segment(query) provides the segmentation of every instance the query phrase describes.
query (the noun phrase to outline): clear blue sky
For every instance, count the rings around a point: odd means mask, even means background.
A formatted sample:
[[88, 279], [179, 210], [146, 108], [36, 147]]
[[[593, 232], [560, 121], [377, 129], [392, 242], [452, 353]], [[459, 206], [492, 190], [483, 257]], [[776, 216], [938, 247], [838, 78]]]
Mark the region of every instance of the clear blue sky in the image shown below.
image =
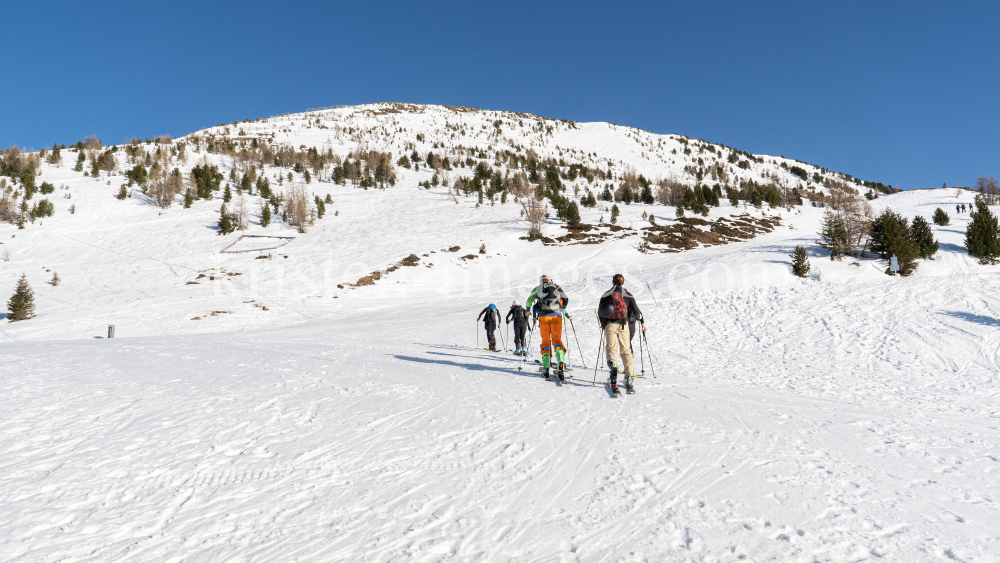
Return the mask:
[[331, 105], [392, 101], [450, 104], [527, 112], [580, 121], [609, 121], [663, 133], [680, 133], [758, 153], [781, 154], [870, 180], [912, 188], [973, 183], [975, 176], [1000, 173], [1000, 110], [1000, 3], [994, 2], [404, 2], [174, 2], [9, 2], [2, 9], [0, 85], [0, 144], [39, 148], [96, 134], [107, 143], [167, 133], [177, 136], [217, 123]]

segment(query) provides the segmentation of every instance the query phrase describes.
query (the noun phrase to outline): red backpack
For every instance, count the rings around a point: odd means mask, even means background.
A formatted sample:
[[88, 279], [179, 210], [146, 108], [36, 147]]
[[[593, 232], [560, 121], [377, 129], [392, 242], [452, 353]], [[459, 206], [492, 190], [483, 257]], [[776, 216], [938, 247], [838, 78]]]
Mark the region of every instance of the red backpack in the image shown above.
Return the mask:
[[617, 321], [625, 319], [628, 314], [628, 308], [626, 300], [624, 298], [622, 288], [615, 288], [612, 292], [611, 297], [611, 301], [614, 311], [608, 318], [610, 320]]

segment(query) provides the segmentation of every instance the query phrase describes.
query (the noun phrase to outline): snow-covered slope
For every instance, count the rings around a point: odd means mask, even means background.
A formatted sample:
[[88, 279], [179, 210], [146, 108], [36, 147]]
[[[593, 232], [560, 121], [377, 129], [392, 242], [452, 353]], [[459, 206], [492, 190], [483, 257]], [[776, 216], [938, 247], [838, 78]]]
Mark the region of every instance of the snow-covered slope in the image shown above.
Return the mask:
[[[724, 199], [707, 217], [780, 218], [780, 225], [751, 239], [672, 253], [640, 253], [643, 212], [662, 225], [677, 225], [672, 206], [621, 203], [620, 230], [598, 244], [528, 242], [519, 205], [455, 194], [447, 186], [417, 187], [435, 172], [398, 167], [395, 187], [369, 190], [313, 178], [306, 189], [335, 201], [305, 234], [278, 224], [262, 229], [253, 214], [248, 233], [295, 236], [264, 260], [256, 253], [220, 254], [239, 235], [217, 236], [218, 200], [160, 209], [141, 197], [113, 199], [123, 176], [86, 177], [70, 169], [76, 154], [65, 150], [63, 167], [44, 164], [38, 180], [55, 184], [55, 215], [18, 228], [0, 223], [0, 287], [11, 288], [24, 271], [36, 292], [37, 318], [0, 326], [0, 560], [491, 561], [994, 561], [1000, 548], [998, 376], [1000, 298], [994, 270], [976, 264], [961, 248], [967, 217], [953, 212], [972, 195], [951, 188], [880, 196], [872, 205], [927, 217], [939, 206], [953, 215], [949, 227], [933, 227], [942, 250], [909, 278], [886, 277], [883, 263], [866, 258], [832, 262], [815, 244], [822, 208], [734, 208]], [[223, 126], [194, 135], [274, 136], [274, 141], [344, 156], [366, 142], [369, 150], [448, 153], [487, 139], [544, 155], [611, 160], [616, 177], [627, 166], [653, 180], [671, 175], [672, 140], [621, 127], [541, 121], [553, 129], [530, 134], [533, 117], [510, 114], [496, 119], [525, 121], [524, 132], [489, 133], [493, 114], [434, 107], [369, 106]], [[564, 386], [546, 382], [512, 355], [485, 353], [473, 319], [485, 304], [523, 300], [542, 272], [553, 276], [569, 293], [575, 328], [567, 334], [575, 376]], [[636, 395], [612, 400], [594, 370], [599, 334], [592, 311], [614, 272], [622, 272], [648, 318], [650, 348]], [[239, 159], [228, 154], [196, 153], [189, 135], [184, 172], [207, 160], [226, 174]], [[788, 255], [797, 244], [808, 247], [814, 271], [806, 280], [790, 276]], [[583, 223], [597, 224], [611, 203], [581, 209]], [[269, 165], [263, 171], [274, 189], [290, 170]], [[567, 231], [552, 218], [543, 229], [553, 239]], [[467, 135], [452, 140], [446, 123], [463, 125]], [[373, 285], [351, 286], [376, 270], [383, 274]], [[471, 168], [453, 168], [450, 179], [471, 175]], [[116, 324], [116, 339], [103, 339], [108, 324]], [[412, 253], [418, 265], [396, 265]]]

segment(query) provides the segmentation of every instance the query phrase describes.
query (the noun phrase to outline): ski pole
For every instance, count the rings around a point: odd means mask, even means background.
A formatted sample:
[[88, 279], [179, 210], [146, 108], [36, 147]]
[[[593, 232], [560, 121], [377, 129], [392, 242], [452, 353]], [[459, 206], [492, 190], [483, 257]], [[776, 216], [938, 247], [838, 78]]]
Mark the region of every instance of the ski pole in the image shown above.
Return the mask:
[[[641, 373], [644, 378], [645, 372], [644, 366], [643, 343], [643, 338], [640, 338], [640, 353], [641, 369]], [[640, 330], [641, 328], [641, 323], [640, 325]]]
[[476, 337], [476, 349], [479, 349], [478, 328], [478, 317], [477, 319], [474, 323], [474, 330]]
[[585, 360], [582, 354], [582, 348], [580, 345], [577, 334], [575, 330], [575, 323], [573, 322], [572, 317], [569, 317], [570, 323], [574, 333], [574, 337], [578, 346], [578, 351], [580, 351], [581, 357], [581, 361], [585, 370], [587, 367], [585, 364]]
[[[651, 367], [653, 378], [656, 378], [655, 371], [655, 369], [653, 365], [653, 357], [652, 359], [650, 348], [648, 344], [648, 340], [646, 340], [646, 351], [650, 358], [651, 362]], [[642, 336], [643, 336], [644, 341], [646, 339], [645, 335], [644, 331]]]
[[604, 337], [604, 330], [602, 327], [601, 334], [601, 338], [599, 344], [599, 348], [597, 357], [595, 361], [595, 367], [594, 376], [593, 380], [592, 385], [596, 385], [596, 375], [600, 362], [600, 358], [601, 352], [603, 348], [605, 338]]
[[[509, 340], [509, 336], [510, 324], [508, 321], [507, 326], [507, 336], [506, 340], [510, 341]], [[506, 348], [506, 344], [505, 347], [505, 351], [507, 351]]]

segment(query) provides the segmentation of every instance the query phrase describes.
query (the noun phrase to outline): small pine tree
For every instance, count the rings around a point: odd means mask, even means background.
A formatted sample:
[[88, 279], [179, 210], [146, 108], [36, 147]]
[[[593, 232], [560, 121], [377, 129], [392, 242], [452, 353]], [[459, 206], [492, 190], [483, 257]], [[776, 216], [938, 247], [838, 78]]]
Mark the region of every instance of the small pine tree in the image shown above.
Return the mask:
[[304, 169], [303, 174], [304, 178], [307, 184], [311, 182], [311, 176], [309, 171]]
[[910, 236], [916, 247], [921, 258], [926, 259], [933, 259], [933, 255], [939, 250], [939, 243], [934, 240], [932, 231], [926, 220], [921, 216], [915, 216], [911, 223], [910, 232]]
[[69, 210], [71, 214], [75, 214], [76, 208], [75, 204], [72, 204]]
[[972, 220], [969, 224], [966, 231], [965, 244], [969, 254], [979, 259], [981, 264], [996, 264], [1000, 255], [1000, 229], [997, 218], [993, 215], [981, 197], [977, 197], [975, 201], [976, 209], [971, 215]]
[[632, 191], [630, 187], [626, 185], [622, 187], [622, 196], [621, 201], [627, 205], [630, 205], [634, 201]]
[[193, 204], [193, 195], [189, 187], [186, 191], [184, 198], [184, 208], [191, 208]]
[[35, 316], [35, 309], [33, 292], [28, 283], [26, 273], [23, 273], [17, 284], [14, 294], [7, 303], [8, 311], [8, 321], [13, 322], [30, 319]]
[[123, 183], [115, 197], [119, 200], [123, 200], [127, 198], [128, 196], [128, 192], [126, 187]]
[[232, 192], [229, 183], [227, 183], [224, 190], [223, 199], [224, 203], [229, 203], [232, 199]]
[[823, 223], [821, 228], [819, 246], [827, 250], [831, 251], [831, 260], [839, 260], [843, 257], [844, 251], [847, 245], [847, 232], [845, 227], [841, 218], [832, 212], [828, 210], [824, 214]]
[[804, 279], [811, 268], [807, 258], [806, 248], [800, 246], [796, 246], [793, 254], [789, 256], [793, 259], [792, 264], [792, 270], [793, 274]]
[[565, 208], [564, 213], [566, 222], [570, 225], [575, 225], [579, 223], [581, 219], [578, 206], [576, 202], [572, 200]]
[[235, 231], [235, 225], [230, 214], [227, 209], [225, 203], [223, 203], [220, 209], [220, 218], [217, 224], [220, 230], [218, 234], [221, 235], [227, 235]]
[[262, 209], [261, 222], [261, 227], [265, 228], [269, 226], [271, 220], [271, 216], [270, 207], [265, 204]]
[[675, 209], [675, 217], [680, 218], [684, 217], [685, 211], [683, 206], [681, 205], [677, 205]]
[[482, 243], [480, 248], [479, 251], [480, 254], [486, 254], [486, 247], [485, 243]]
[[331, 194], [327, 194], [324, 200], [325, 203], [328, 204], [333, 204], [334, 202]]
[[613, 205], [612, 209], [611, 210], [611, 218], [610, 220], [611, 224], [616, 224], [620, 211], [617, 205]]
[[641, 192], [640, 201], [645, 204], [653, 204], [655, 201], [655, 199], [652, 192], [651, 187], [648, 183], [644, 183], [643, 187]]
[[941, 208], [937, 208], [934, 213], [932, 219], [935, 224], [939, 226], [945, 226], [949, 224], [950, 218], [948, 214]]
[[52, 286], [57, 286], [60, 284], [61, 280], [56, 272], [53, 272], [53, 277], [50, 283], [51, 283]]

